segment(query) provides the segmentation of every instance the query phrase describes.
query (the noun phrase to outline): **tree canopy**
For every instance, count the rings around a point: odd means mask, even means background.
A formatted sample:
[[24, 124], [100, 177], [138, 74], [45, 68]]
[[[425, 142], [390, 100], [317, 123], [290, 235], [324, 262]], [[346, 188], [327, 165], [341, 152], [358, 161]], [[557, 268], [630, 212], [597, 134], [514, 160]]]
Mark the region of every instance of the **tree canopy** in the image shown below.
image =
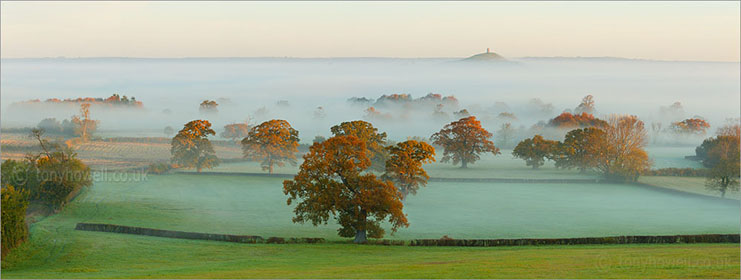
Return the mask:
[[608, 124], [605, 128], [605, 143], [603, 156], [599, 161], [597, 167], [607, 179], [616, 180], [636, 181], [640, 174], [644, 171], [650, 168], [651, 164], [648, 155], [644, 149], [647, 143], [647, 134], [644, 127], [644, 123], [635, 116], [622, 116], [614, 115], [609, 118]]
[[431, 136], [434, 144], [442, 146], [444, 150], [441, 162], [447, 162], [452, 161], [454, 165], [461, 163], [461, 168], [466, 168], [469, 163], [474, 163], [479, 160], [481, 153], [491, 153], [495, 155], [499, 154], [499, 150], [490, 139], [493, 135], [482, 127], [480, 121], [477, 120], [475, 116], [470, 116], [450, 123], [446, 125], [438, 132]]
[[199, 173], [204, 168], [212, 168], [218, 165], [219, 161], [215, 154], [212, 144], [207, 137], [215, 134], [210, 122], [206, 120], [193, 120], [184, 125], [184, 126], [171, 141], [171, 145], [172, 163], [184, 168], [196, 168]]
[[730, 135], [719, 135], [712, 140], [713, 144], [707, 152], [706, 158], [705, 162], [710, 169], [706, 177], [706, 188], [712, 190], [720, 192], [723, 198], [728, 190], [739, 190], [739, 183], [741, 155], [739, 151], [739, 137]]
[[284, 180], [284, 193], [289, 196], [287, 204], [296, 203], [293, 222], [298, 223], [310, 222], [314, 225], [326, 224], [329, 219], [334, 217], [341, 226], [337, 233], [343, 237], [355, 237], [355, 243], [365, 243], [367, 236], [380, 239], [384, 234], [384, 229], [380, 227], [380, 222], [388, 219], [393, 233], [400, 227], [408, 227], [407, 217], [403, 212], [402, 196], [392, 182], [378, 179], [375, 175], [365, 172], [371, 164], [366, 142], [353, 135], [331, 137], [323, 142], [314, 143], [306, 155], [298, 173], [293, 180]]
[[379, 133], [377, 128], [373, 127], [372, 123], [360, 120], [345, 122], [334, 126], [330, 129], [334, 136], [342, 136], [351, 135], [356, 137], [365, 143], [367, 148], [370, 152], [369, 155], [372, 163], [371, 168], [376, 171], [383, 171], [385, 168], [385, 164], [387, 156], [387, 151], [384, 149], [387, 144], [387, 135], [384, 131]]
[[538, 167], [543, 165], [546, 159], [552, 157], [558, 147], [559, 143], [556, 141], [544, 139], [541, 135], [535, 135], [534, 137], [522, 140], [514, 149], [512, 153], [515, 157], [520, 158], [525, 160], [527, 166], [530, 166], [534, 169], [538, 169]]
[[274, 170], [274, 166], [284, 166], [286, 162], [296, 166], [296, 158], [295, 154], [298, 150], [299, 132], [291, 127], [287, 121], [275, 119], [261, 123], [250, 130], [247, 136], [242, 141], [243, 154], [246, 159], [256, 161], [261, 161], [262, 169], [272, 174]]
[[435, 150], [432, 146], [424, 142], [420, 142], [413, 140], [408, 140], [386, 148], [390, 154], [389, 158], [386, 162], [386, 169], [382, 178], [393, 181], [401, 193], [403, 199], [409, 194], [415, 195], [420, 186], [425, 186], [429, 177], [426, 172], [422, 167], [423, 164], [434, 162]]
[[556, 162], [556, 167], [561, 168], [578, 168], [582, 173], [588, 169], [596, 167], [603, 156], [602, 154], [605, 148], [605, 134], [603, 130], [589, 127], [591, 128], [576, 129], [572, 130], [567, 133], [563, 142], [558, 150], [559, 154], [554, 158]]

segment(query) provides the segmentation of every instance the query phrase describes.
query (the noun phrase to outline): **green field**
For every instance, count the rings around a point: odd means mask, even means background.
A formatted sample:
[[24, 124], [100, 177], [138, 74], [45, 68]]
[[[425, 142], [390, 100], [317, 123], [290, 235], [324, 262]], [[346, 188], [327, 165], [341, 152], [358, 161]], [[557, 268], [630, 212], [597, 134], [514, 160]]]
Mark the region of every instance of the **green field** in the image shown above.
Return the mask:
[[[431, 183], [416, 195], [408, 198], [404, 207], [411, 225], [388, 237], [396, 239], [439, 238], [444, 235], [459, 238], [579, 237], [588, 236], [735, 233], [739, 232], [739, 205], [696, 196], [674, 195], [635, 185], [601, 184]], [[282, 192], [282, 179], [248, 176], [208, 175], [149, 175], [144, 182], [97, 183], [63, 213], [49, 218], [46, 222], [57, 220], [69, 220], [76, 222], [107, 223], [175, 230], [288, 237], [320, 237], [338, 240], [335, 224], [317, 227], [291, 223], [292, 208], [286, 205], [286, 197]]]
[[[739, 244], [612, 245], [574, 246], [537, 246], [485, 248], [354, 245], [336, 235], [337, 226], [333, 222], [319, 227], [291, 223], [292, 207], [285, 204], [286, 197], [282, 192], [282, 179], [256, 176], [170, 174], [166, 175], [147, 175], [146, 180], [138, 182], [97, 182], [79, 196], [59, 214], [42, 219], [31, 226], [31, 240], [2, 259], [2, 278], [739, 278]], [[634, 235], [660, 235], [722, 233], [739, 233], [740, 204], [697, 195], [667, 192], [653, 187], [621, 184], [432, 183], [404, 202], [411, 227], [401, 229], [388, 239], [440, 238], [443, 234], [455, 238], [541, 238]], [[330, 241], [325, 244], [245, 244], [184, 240], [73, 230], [77, 222], [105, 223], [186, 231], [288, 237], [323, 237]], [[495, 160], [488, 158], [466, 170], [438, 163], [429, 166], [430, 175], [439, 177], [546, 178], [596, 178], [595, 174], [558, 170], [549, 165], [535, 172], [521, 162], [505, 155]], [[223, 164], [218, 170], [226, 172], [260, 172], [256, 163]], [[670, 185], [680, 184], [668, 179], [646, 177]], [[674, 177], [692, 188], [697, 182]]]

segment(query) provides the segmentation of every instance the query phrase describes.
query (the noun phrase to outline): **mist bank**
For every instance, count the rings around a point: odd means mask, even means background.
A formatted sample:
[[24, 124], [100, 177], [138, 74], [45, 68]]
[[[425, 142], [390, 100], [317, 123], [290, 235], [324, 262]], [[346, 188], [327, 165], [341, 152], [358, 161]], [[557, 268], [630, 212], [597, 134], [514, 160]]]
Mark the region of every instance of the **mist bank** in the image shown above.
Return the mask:
[[[293, 58], [230, 58], [150, 59], [103, 58], [99, 59], [2, 59], [0, 84], [3, 128], [34, 126], [44, 118], [66, 119], [77, 113], [75, 106], [42, 106], [34, 108], [19, 108], [12, 103], [35, 99], [93, 97], [107, 97], [114, 93], [135, 97], [144, 104], [139, 110], [95, 106], [91, 108], [92, 118], [100, 120], [99, 134], [149, 136], [164, 136], [163, 130], [167, 125], [179, 130], [188, 120], [209, 119], [217, 130], [229, 123], [248, 121], [255, 123], [274, 118], [286, 119], [299, 131], [303, 142], [311, 141], [316, 135], [329, 135], [329, 127], [343, 121], [365, 119], [388, 133], [391, 140], [402, 140], [409, 136], [427, 137], [457, 117], [455, 113], [463, 109], [478, 117], [487, 129], [495, 132], [502, 123], [509, 122], [515, 127], [528, 128], [540, 121], [547, 121], [566, 110], [573, 110], [585, 95], [592, 94], [596, 103], [595, 117], [604, 117], [613, 113], [638, 115], [645, 123], [662, 122], [666, 128], [673, 121], [699, 116], [711, 123], [711, 132], [728, 118], [739, 117], [739, 62], [671, 62], [617, 59], [555, 58], [533, 58], [511, 59], [509, 63], [466, 63], [453, 58], [426, 59], [356, 58], [301, 59]], [[430, 93], [456, 97], [458, 106], [444, 106], [441, 111], [448, 117], [436, 114], [436, 106], [380, 106], [347, 102], [352, 97], [363, 97], [375, 100], [383, 95], [408, 94], [417, 99]], [[206, 99], [218, 102], [218, 113], [206, 114], [199, 112], [199, 103]], [[676, 102], [681, 102], [682, 110], [671, 113], [666, 109]], [[503, 119], [499, 117], [502, 112], [512, 113], [517, 119]], [[367, 112], [369, 106], [374, 106], [375, 114]]]

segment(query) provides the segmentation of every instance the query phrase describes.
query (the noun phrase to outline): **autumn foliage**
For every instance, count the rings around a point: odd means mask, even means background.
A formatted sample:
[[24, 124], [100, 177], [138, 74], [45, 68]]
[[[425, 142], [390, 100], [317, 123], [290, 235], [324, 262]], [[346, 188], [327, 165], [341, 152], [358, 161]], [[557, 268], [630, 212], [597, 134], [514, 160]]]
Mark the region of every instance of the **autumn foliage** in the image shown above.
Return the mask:
[[635, 116], [612, 116], [609, 120], [608, 124], [605, 128], [605, 145], [598, 162], [597, 169], [601, 171], [606, 178], [613, 180], [636, 181], [639, 175], [646, 170], [650, 168], [651, 164], [647, 152], [644, 150], [647, 143], [647, 134], [644, 127], [644, 123]]
[[275, 166], [284, 166], [286, 162], [296, 166], [296, 158], [295, 154], [298, 150], [299, 132], [291, 127], [287, 121], [278, 119], [264, 122], [252, 128], [246, 137], [241, 141], [244, 157], [247, 159], [255, 161], [261, 161], [262, 169], [268, 171], [272, 174]]
[[371, 168], [376, 171], [382, 171], [385, 169], [385, 165], [387, 154], [385, 147], [387, 143], [387, 134], [384, 132], [379, 133], [377, 129], [370, 123], [364, 121], [358, 120], [356, 121], [344, 122], [338, 125], [331, 127], [331, 131], [334, 136], [342, 136], [351, 135], [356, 137], [361, 141], [365, 142], [366, 148], [370, 151], [369, 156], [371, 159]]
[[605, 121], [594, 117], [593, 115], [586, 112], [582, 112], [581, 114], [572, 114], [568, 112], [565, 112], [554, 118], [550, 120], [548, 124], [549, 126], [559, 128], [572, 128], [595, 127], [603, 127], [607, 125]]
[[678, 122], [672, 123], [671, 128], [675, 133], [684, 134], [688, 134], [705, 135], [710, 126], [705, 120], [697, 118], [691, 118]]
[[576, 168], [583, 172], [589, 169], [597, 166], [603, 156], [603, 152], [606, 144], [605, 139], [605, 132], [599, 128], [589, 128], [571, 130], [567, 133], [563, 142], [559, 148], [558, 154], [555, 158], [557, 168]]
[[366, 142], [353, 135], [331, 137], [323, 142], [314, 143], [305, 155], [298, 174], [291, 180], [283, 181], [284, 193], [289, 196], [286, 204], [296, 203], [294, 222], [299, 223], [310, 222], [314, 225], [326, 224], [330, 218], [335, 218], [341, 227], [338, 231], [339, 236], [355, 237], [355, 243], [365, 243], [368, 237], [379, 238], [385, 234], [379, 223], [387, 219], [394, 233], [398, 228], [408, 226], [407, 218], [403, 211], [402, 196], [392, 182], [378, 179], [374, 174], [364, 172], [372, 165]]
[[210, 135], [215, 135], [214, 131], [211, 127], [211, 123], [206, 120], [195, 120], [187, 123], [171, 141], [171, 145], [172, 163], [184, 168], [196, 168], [199, 173], [204, 168], [211, 168], [217, 166], [219, 162], [211, 143], [207, 138]]
[[429, 177], [426, 172], [422, 167], [423, 164], [434, 162], [435, 150], [432, 146], [424, 142], [420, 142], [413, 140], [408, 140], [386, 148], [390, 154], [389, 160], [386, 163], [386, 171], [382, 178], [393, 181], [401, 193], [403, 199], [409, 194], [415, 194], [420, 186], [425, 186]]
[[431, 136], [434, 144], [442, 146], [444, 150], [441, 162], [447, 162], [452, 161], [454, 165], [461, 163], [461, 168], [466, 168], [469, 163], [474, 163], [479, 160], [481, 153], [491, 153], [495, 155], [499, 154], [499, 150], [490, 139], [492, 134], [483, 128], [475, 116], [470, 116], [450, 123], [443, 127], [443, 129]]

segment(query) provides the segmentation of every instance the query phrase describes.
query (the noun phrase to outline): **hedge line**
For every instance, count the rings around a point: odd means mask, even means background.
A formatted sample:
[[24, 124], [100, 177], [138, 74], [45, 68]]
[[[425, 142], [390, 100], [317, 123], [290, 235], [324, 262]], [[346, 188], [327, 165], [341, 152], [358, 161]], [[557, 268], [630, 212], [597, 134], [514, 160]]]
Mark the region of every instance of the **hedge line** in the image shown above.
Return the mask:
[[267, 240], [260, 236], [246, 235], [213, 234], [209, 233], [186, 232], [127, 226], [107, 224], [78, 223], [75, 228], [76, 230], [106, 232], [141, 235], [172, 238], [204, 240], [229, 242], [244, 243], [271, 243], [275, 244], [294, 243], [322, 243], [326, 241], [322, 238], [295, 238], [269, 237]]
[[[600, 237], [541, 239], [452, 239], [448, 238], [438, 239], [418, 239], [409, 241], [409, 246], [457, 246], [480, 247], [503, 246], [552, 245], [609, 244], [658, 244], [681, 243], [740, 243], [740, 234], [704, 234], [700, 235], [645, 236], [624, 236]], [[294, 243], [325, 243], [325, 238], [293, 238], [271, 237], [264, 239], [259, 236], [216, 234], [161, 230], [156, 229], [105, 224], [78, 223], [75, 229], [80, 230], [131, 234], [175, 238], [247, 243], [289, 244]], [[379, 245], [388, 245], [403, 246], [407, 242], [403, 240], [385, 240], [369, 240], [368, 244]]]
[[546, 245], [568, 245], [591, 244], [656, 244], [679, 243], [739, 243], [740, 234], [707, 234], [703, 235], [684, 235], [662, 236], [624, 236], [602, 237], [571, 238], [549, 239], [418, 239], [410, 241], [410, 246], [470, 246], [479, 247], [502, 246]]
[[262, 242], [263, 238], [259, 236], [241, 235], [216, 234], [163, 230], [148, 228], [124, 226], [119, 225], [105, 224], [78, 223], [75, 228], [76, 230], [93, 231], [118, 233], [153, 236], [173, 238], [186, 239], [206, 240], [243, 243], [255, 243]]

